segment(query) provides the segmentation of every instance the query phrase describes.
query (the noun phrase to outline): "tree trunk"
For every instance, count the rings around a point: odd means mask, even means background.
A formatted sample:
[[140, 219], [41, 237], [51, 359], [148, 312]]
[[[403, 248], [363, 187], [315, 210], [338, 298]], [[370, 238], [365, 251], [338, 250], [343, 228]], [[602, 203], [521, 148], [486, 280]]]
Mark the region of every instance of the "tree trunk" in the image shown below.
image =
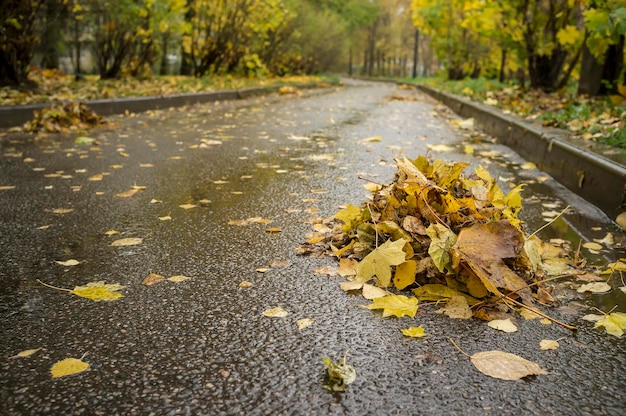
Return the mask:
[[74, 19], [74, 31], [73, 31], [75, 51], [75, 68], [74, 73], [77, 80], [81, 79], [81, 53], [80, 26], [79, 19]]
[[363, 52], [363, 64], [361, 72], [361, 75], [366, 75], [368, 72], [368, 51], [366, 48]]
[[168, 65], [167, 58], [168, 50], [167, 46], [169, 35], [168, 31], [167, 33], [163, 33], [162, 38], [162, 48], [160, 66], [159, 74], [162, 75], [167, 75], [168, 73]]
[[596, 96], [600, 90], [602, 75], [602, 65], [598, 60], [591, 52], [587, 46], [586, 41], [588, 36], [588, 32], [586, 32], [584, 41], [582, 47], [582, 58], [579, 83], [577, 92], [580, 95]]
[[41, 64], [42, 68], [51, 69], [59, 69], [59, 50], [62, 38], [62, 28], [64, 25], [66, 16], [63, 10], [65, 6], [56, 1], [48, 0], [45, 7], [45, 23], [42, 39], [41, 50], [43, 54]]
[[372, 26], [370, 33], [368, 50], [369, 52], [369, 60], [368, 71], [367, 75], [371, 77], [373, 75], [373, 71], [375, 59], [375, 48], [376, 36], [376, 32], [377, 20]]
[[0, 85], [18, 86], [27, 82], [28, 70], [35, 47], [36, 37], [33, 28], [40, 4], [24, 0], [4, 0], [0, 10]]
[[619, 83], [619, 79], [624, 65], [624, 57], [625, 35], [622, 34], [617, 44], [610, 45], [606, 52], [602, 76], [602, 80], [605, 81], [601, 83], [600, 92], [601, 95], [609, 95], [617, 93], [617, 88]]
[[507, 50], [506, 48], [502, 48], [501, 55], [501, 61], [499, 75], [499, 82], [502, 83], [505, 81], [505, 74], [506, 64], [507, 54]]
[[[181, 58], [180, 75], [191, 76], [195, 70], [195, 66], [193, 62], [193, 57], [191, 53], [187, 53], [184, 47], [181, 42]], [[187, 10], [184, 16], [185, 22], [191, 25], [192, 24], [192, 20], [195, 15], [194, 0], [187, 0]]]
[[348, 73], [351, 77], [353, 74], [353, 66], [352, 59], [353, 55], [352, 50], [352, 46], [350, 46], [349, 49], [349, 56], [348, 69]]
[[414, 42], [413, 57], [412, 78], [417, 78], [417, 69], [419, 50], [419, 29], [416, 29], [415, 33]]

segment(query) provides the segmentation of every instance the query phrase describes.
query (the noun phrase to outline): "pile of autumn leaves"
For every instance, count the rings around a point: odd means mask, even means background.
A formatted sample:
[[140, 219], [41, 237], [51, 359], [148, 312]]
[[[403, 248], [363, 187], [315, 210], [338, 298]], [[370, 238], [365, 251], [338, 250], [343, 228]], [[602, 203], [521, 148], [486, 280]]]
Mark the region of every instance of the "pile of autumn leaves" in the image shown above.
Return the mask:
[[82, 103], [74, 102], [64, 104], [58, 103], [34, 112], [34, 119], [24, 124], [25, 132], [38, 132], [59, 133], [71, 131], [84, 130], [104, 124], [104, 119], [99, 115]]
[[396, 158], [398, 171], [393, 182], [374, 191], [371, 199], [360, 207], [349, 205], [331, 218], [318, 220], [302, 252], [331, 254], [340, 259], [338, 272], [349, 279], [344, 288], [357, 289], [374, 286], [384, 290], [392, 286], [399, 290], [412, 289], [415, 296], [394, 295], [374, 296], [370, 309], [383, 309], [383, 316], [415, 316], [418, 302], [446, 302], [450, 317], [477, 317], [488, 320], [499, 319], [511, 308], [530, 308], [534, 302], [549, 303], [554, 300], [537, 279], [542, 279], [542, 253], [546, 245], [534, 236], [526, 238], [520, 228], [520, 221], [517, 216], [522, 207], [521, 184], [504, 194], [487, 170], [479, 167], [467, 178], [463, 173], [468, 163], [462, 162], [447, 164], [438, 159], [432, 162], [421, 156], [414, 160], [403, 157]]

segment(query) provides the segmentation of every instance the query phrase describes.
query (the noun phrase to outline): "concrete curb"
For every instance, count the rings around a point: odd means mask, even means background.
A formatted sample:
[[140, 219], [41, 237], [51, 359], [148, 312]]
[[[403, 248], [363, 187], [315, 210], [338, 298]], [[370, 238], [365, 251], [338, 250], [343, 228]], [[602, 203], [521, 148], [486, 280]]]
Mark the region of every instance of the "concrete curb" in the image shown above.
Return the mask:
[[[87, 106], [98, 114], [104, 116], [116, 114], [122, 114], [127, 111], [136, 113], [151, 110], [220, 101], [237, 100], [269, 94], [278, 91], [282, 85], [263, 87], [253, 87], [240, 89], [226, 90], [204, 93], [190, 93], [160, 96], [136, 97], [91, 100], [83, 101]], [[0, 128], [20, 126], [26, 122], [32, 120], [34, 111], [49, 107], [51, 103], [32, 104], [0, 107]], [[314, 88], [317, 83], [295, 85], [295, 87], [302, 89]]]
[[565, 186], [598, 207], [611, 219], [615, 219], [618, 214], [624, 211], [623, 205], [626, 201], [626, 166], [578, 146], [566, 138], [567, 132], [555, 129], [547, 130], [528, 123], [515, 116], [504, 114], [498, 109], [422, 85], [417, 85], [418, 89], [440, 101], [461, 116], [467, 118], [474, 118], [476, 127], [497, 138], [499, 142], [511, 147], [524, 158], [533, 162], [542, 170], [548, 173]]

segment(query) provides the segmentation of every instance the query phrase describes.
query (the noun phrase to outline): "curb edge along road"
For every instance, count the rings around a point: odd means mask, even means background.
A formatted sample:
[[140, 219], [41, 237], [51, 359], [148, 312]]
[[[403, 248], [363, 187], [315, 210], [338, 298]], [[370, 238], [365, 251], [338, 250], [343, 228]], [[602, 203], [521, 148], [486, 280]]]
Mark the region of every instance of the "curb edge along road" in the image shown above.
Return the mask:
[[[264, 87], [256, 87], [200, 93], [190, 93], [156, 96], [87, 100], [81, 101], [98, 114], [104, 116], [118, 114], [122, 114], [127, 111], [136, 113], [151, 110], [221, 101], [239, 100], [276, 92], [284, 85], [275, 85]], [[6, 128], [20, 126], [26, 122], [32, 120], [34, 111], [49, 107], [52, 103], [48, 102], [23, 105], [5, 106], [0, 106], [0, 128]], [[298, 88], [307, 89], [316, 87], [317, 83], [293, 85]]]
[[446, 105], [459, 115], [466, 118], [474, 118], [477, 128], [494, 137], [501, 143], [510, 147], [524, 158], [533, 162], [540, 169], [546, 172], [573, 192], [579, 195], [600, 209], [613, 221], [625, 209], [623, 205], [626, 201], [626, 166], [570, 143], [566, 138], [567, 132], [555, 129], [549, 131], [526, 122], [515, 116], [504, 114], [500, 110], [422, 85], [416, 85], [416, 87]]

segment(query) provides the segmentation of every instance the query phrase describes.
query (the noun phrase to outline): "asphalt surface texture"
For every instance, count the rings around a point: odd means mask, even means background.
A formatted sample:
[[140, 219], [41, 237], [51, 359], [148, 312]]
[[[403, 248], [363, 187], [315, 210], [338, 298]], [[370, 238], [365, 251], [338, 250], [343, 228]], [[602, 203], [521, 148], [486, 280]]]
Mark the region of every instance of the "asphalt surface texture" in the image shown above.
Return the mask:
[[[343, 204], [366, 201], [365, 179], [388, 184], [395, 172], [393, 154], [438, 156], [447, 161], [467, 160], [511, 182], [528, 183], [522, 216], [530, 233], [545, 223], [541, 214], [545, 203], [557, 210], [572, 206], [564, 221], [542, 231], [542, 238], [598, 239], [617, 229], [601, 212], [549, 178], [539, 181], [542, 172], [527, 167], [519, 156], [490, 138], [454, 127], [452, 114], [426, 95], [387, 84], [352, 81], [345, 87], [309, 92], [301, 96], [273, 96], [110, 118], [111, 126], [86, 133], [96, 143], [76, 144], [76, 133], [33, 137], [10, 132], [0, 138], [0, 361], [0, 415], [622, 415], [626, 413], [626, 352], [623, 341], [579, 318], [590, 310], [569, 303], [626, 311], [625, 295], [618, 290], [606, 297], [580, 294], [546, 313], [579, 328], [577, 332], [531, 320], [518, 319], [519, 332], [505, 333], [489, 328], [484, 321], [451, 319], [425, 306], [414, 318], [381, 318], [381, 314], [359, 306], [370, 302], [338, 288], [344, 278], [315, 276], [315, 268], [334, 264], [334, 259], [298, 256], [293, 249], [306, 240], [310, 218], [332, 216]], [[539, 364], [548, 374], [509, 382], [482, 375], [450, 340], [469, 354], [496, 349], [516, 354]], [[323, 389], [326, 370], [321, 358], [341, 359], [345, 352], [358, 377], [343, 394]], [[36, 280], [67, 289], [97, 281], [124, 284], [123, 299], [97, 302], [45, 286]], [[81, 358], [90, 368], [76, 375], [51, 378], [51, 365], [68, 357]], [[191, 278], [177, 283], [165, 280], [148, 287], [140, 283], [150, 273]], [[422, 325], [429, 336], [418, 339], [404, 337], [399, 329]], [[272, 220], [269, 224], [230, 225], [229, 221], [259, 217]], [[265, 318], [263, 311], [280, 306], [289, 314], [284, 318]], [[110, 243], [121, 238], [142, 238], [139, 245], [115, 247]], [[559, 340], [560, 348], [543, 352], [538, 346], [542, 339]], [[13, 357], [23, 350], [42, 348], [28, 357]], [[311, 326], [298, 330], [297, 320], [311, 318]], [[620, 251], [605, 250], [605, 257], [625, 257]], [[81, 262], [73, 267], [58, 264], [72, 259]], [[133, 186], [146, 187], [124, 198]], [[476, 149], [472, 155], [465, 152], [468, 142]], [[246, 280], [252, 287], [239, 287]]]

